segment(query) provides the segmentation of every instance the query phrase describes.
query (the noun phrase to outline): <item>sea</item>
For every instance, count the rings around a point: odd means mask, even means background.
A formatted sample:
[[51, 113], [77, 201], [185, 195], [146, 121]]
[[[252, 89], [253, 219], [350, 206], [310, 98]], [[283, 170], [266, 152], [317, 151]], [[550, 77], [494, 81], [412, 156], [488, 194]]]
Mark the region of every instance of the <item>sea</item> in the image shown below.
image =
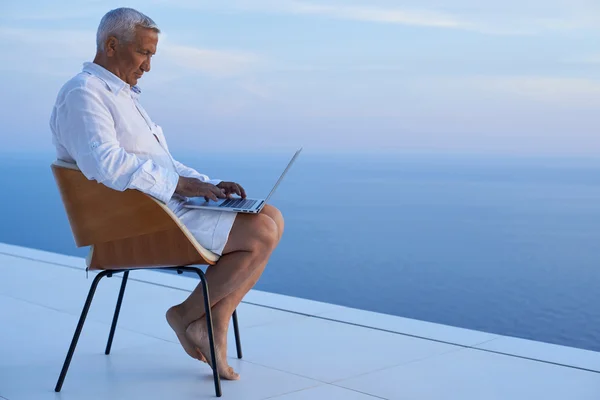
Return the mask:
[[[329, 154], [304, 151], [272, 198], [272, 204], [281, 209], [286, 219], [285, 233], [256, 289], [420, 320], [586, 349], [600, 352], [600, 160], [589, 158], [422, 154]], [[88, 248], [76, 248], [50, 169], [54, 154], [11, 154], [0, 156], [0, 242], [84, 257]], [[212, 177], [240, 182], [251, 196], [266, 196], [292, 154], [219, 154], [209, 152], [178, 157], [183, 162]]]

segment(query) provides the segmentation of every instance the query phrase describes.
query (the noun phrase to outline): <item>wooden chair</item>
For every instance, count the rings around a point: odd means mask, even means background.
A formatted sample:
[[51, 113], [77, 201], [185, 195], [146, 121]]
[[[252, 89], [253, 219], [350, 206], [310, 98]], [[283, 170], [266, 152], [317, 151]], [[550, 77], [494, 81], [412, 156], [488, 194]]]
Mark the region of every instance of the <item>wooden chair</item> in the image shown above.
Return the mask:
[[[87, 270], [99, 270], [92, 283], [55, 389], [60, 392], [97, 286], [101, 278], [124, 272], [105, 353], [109, 355], [130, 270], [143, 269], [173, 270], [180, 274], [184, 271], [195, 272], [199, 277], [203, 288], [212, 363], [216, 396], [221, 397], [221, 387], [215, 355], [212, 320], [208, 287], [203, 271], [194, 265], [214, 265], [218, 260], [219, 256], [202, 247], [168, 207], [151, 197], [137, 190], [118, 191], [92, 180], [88, 180], [74, 164], [56, 161], [51, 166], [63, 203], [77, 247], [91, 246], [90, 252], [86, 260]], [[242, 357], [237, 316], [237, 312], [233, 312], [233, 320], [238, 359]]]

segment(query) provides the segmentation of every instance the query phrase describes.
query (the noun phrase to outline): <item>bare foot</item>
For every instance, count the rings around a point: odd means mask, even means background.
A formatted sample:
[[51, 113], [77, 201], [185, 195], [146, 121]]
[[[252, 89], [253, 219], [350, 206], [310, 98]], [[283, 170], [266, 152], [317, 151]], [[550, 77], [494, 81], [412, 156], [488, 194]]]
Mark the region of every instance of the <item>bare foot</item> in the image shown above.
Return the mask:
[[[215, 354], [218, 365], [218, 373], [222, 379], [231, 380], [237, 380], [241, 377], [227, 364], [227, 324], [223, 330], [218, 324], [214, 324]], [[206, 318], [204, 317], [191, 323], [186, 330], [186, 336], [200, 354], [208, 355], [207, 360], [208, 364], [213, 368], [211, 356], [208, 333], [206, 323]]]
[[207, 361], [203, 354], [197, 351], [194, 345], [191, 344], [187, 338], [186, 333], [186, 327], [184, 323], [182, 318], [177, 311], [176, 305], [167, 310], [166, 317], [167, 321], [170, 326], [175, 332], [180, 343], [187, 354], [191, 357], [199, 360], [206, 363]]

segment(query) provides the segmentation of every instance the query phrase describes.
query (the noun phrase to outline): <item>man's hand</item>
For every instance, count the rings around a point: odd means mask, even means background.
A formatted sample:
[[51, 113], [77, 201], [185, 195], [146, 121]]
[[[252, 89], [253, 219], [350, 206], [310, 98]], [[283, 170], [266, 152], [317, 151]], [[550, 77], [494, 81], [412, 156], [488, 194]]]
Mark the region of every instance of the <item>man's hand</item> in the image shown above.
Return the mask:
[[191, 178], [180, 176], [175, 193], [187, 197], [204, 197], [206, 201], [211, 200], [218, 201], [218, 198], [226, 198], [227, 196], [224, 190], [216, 186], [209, 183], [203, 182], [195, 178]]
[[246, 197], [246, 193], [243, 187], [240, 185], [236, 183], [232, 182], [222, 182], [217, 185], [218, 188], [222, 189], [227, 197], [231, 197], [232, 194], [236, 194], [245, 199]]

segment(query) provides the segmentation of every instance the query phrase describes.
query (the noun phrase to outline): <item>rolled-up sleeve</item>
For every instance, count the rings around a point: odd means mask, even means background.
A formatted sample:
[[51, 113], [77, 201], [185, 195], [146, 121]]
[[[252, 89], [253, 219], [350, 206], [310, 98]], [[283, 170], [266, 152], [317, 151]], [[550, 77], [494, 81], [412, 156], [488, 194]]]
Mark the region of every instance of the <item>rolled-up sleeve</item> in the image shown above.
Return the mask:
[[178, 161], [174, 161], [178, 174], [181, 176], [198, 179], [204, 182], [210, 183], [214, 185], [217, 185], [223, 181], [219, 179], [211, 179], [206, 175], [200, 173], [194, 169], [185, 165]]
[[113, 189], [121, 191], [128, 189], [135, 189], [145, 193], [165, 203], [169, 201], [175, 192], [179, 177], [177, 173], [160, 166], [151, 160], [144, 160], [122, 148], [118, 141], [113, 118], [108, 108], [95, 93], [85, 88], [76, 88], [67, 94], [64, 102], [59, 106], [57, 123], [61, 126], [61, 140], [62, 144], [73, 158], [81, 171], [89, 179], [93, 179]]

